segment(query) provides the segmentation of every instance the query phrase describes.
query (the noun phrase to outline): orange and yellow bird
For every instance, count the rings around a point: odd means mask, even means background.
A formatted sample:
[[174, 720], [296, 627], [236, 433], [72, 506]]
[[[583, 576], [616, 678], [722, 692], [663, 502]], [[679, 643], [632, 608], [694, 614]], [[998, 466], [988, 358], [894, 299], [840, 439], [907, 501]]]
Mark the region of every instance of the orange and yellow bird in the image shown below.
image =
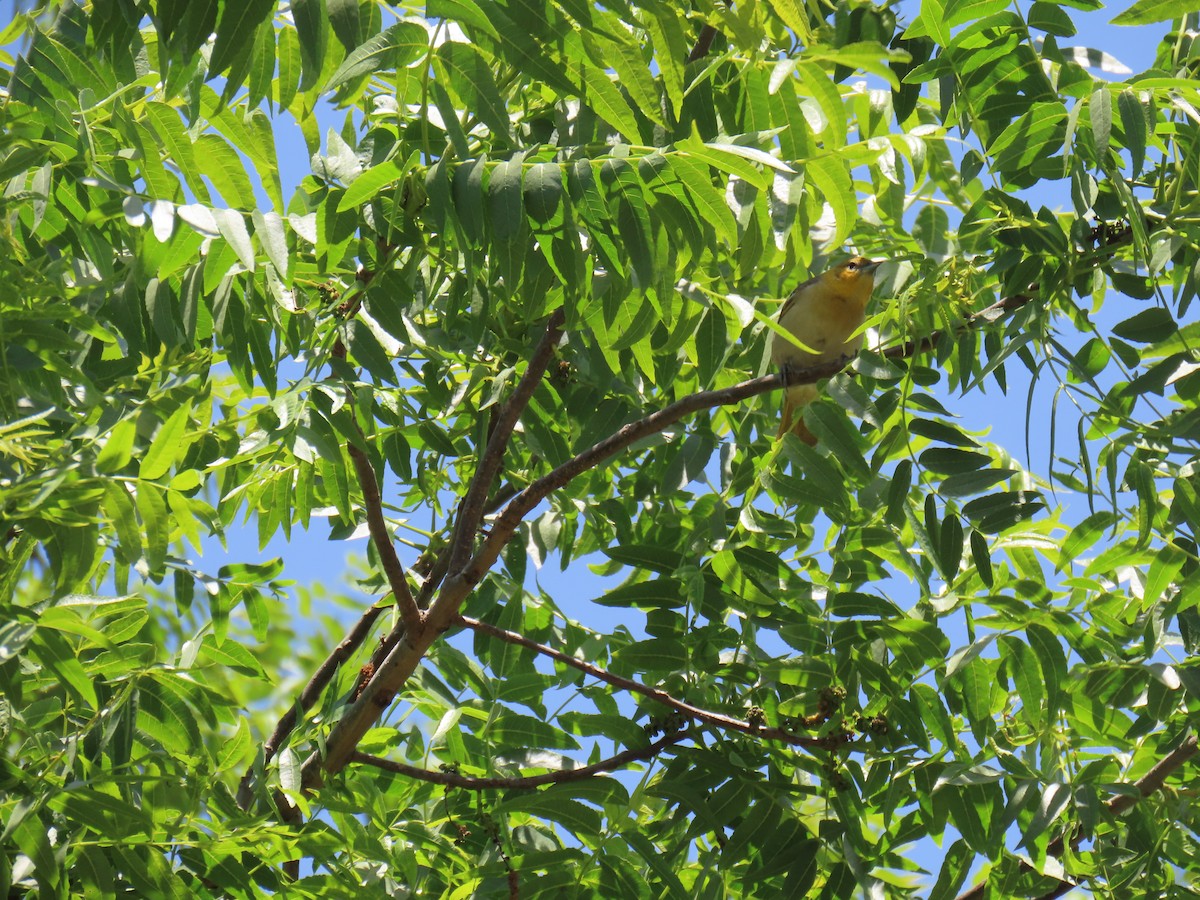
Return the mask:
[[[778, 334], [772, 334], [771, 353], [774, 364], [784, 369], [814, 366], [854, 355], [862, 346], [863, 334], [855, 334], [865, 320], [865, 311], [874, 287], [874, 273], [881, 262], [856, 256], [799, 285], [786, 300], [777, 317], [778, 324], [814, 352], [807, 352]], [[789, 430], [810, 445], [816, 444], [816, 438], [803, 422], [803, 408], [817, 397], [818, 389], [812, 383], [787, 387], [777, 440]]]

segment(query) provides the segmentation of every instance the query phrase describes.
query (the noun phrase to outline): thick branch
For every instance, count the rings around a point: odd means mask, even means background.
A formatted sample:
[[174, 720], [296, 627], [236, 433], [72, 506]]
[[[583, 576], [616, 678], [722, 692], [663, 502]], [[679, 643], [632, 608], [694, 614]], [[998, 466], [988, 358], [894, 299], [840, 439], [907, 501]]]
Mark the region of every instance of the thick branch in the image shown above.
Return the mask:
[[781, 374], [766, 375], [726, 388], [692, 394], [644, 418], [625, 425], [613, 434], [562, 464], [521, 491], [505, 508], [495, 522], [488, 538], [468, 565], [455, 576], [466, 581], [469, 587], [477, 583], [491, 566], [514, 533], [526, 514], [550, 494], [583, 473], [642, 439], [663, 430], [691, 413], [717, 406], [736, 404], [748, 398], [792, 384], [812, 383], [836, 374], [846, 365], [845, 359], [795, 370], [788, 376]]
[[[1200, 748], [1195, 735], [1189, 737], [1157, 763], [1141, 778], [1134, 783], [1138, 795], [1124, 794], [1111, 797], [1105, 802], [1108, 813], [1119, 816], [1150, 795], [1162, 790], [1168, 777], [1196, 754]], [[978, 900], [986, 892], [987, 878], [961, 895], [956, 900]], [[1057, 898], [1077, 886], [1063, 880], [1060, 884], [1041, 899]], [[1046, 851], [1048, 856], [1060, 856], [1064, 851], [1065, 841], [1060, 837], [1050, 842]], [[1071, 842], [1073, 848], [1078, 846], [1082, 839], [1082, 833], [1077, 833]], [[1028, 872], [1034, 870], [1027, 864], [1022, 862], [1022, 870]]]
[[707, 24], [702, 29], [693, 48], [686, 59], [688, 63], [696, 62], [707, 55], [718, 32], [717, 27]]
[[1119, 815], [1131, 808], [1140, 800], [1162, 790], [1168, 777], [1188, 760], [1195, 756], [1200, 746], [1195, 735], [1189, 737], [1179, 746], [1152, 767], [1150, 771], [1135, 783], [1140, 796], [1121, 795], [1110, 798], [1106, 803], [1112, 815]]
[[[559, 466], [521, 491], [500, 514], [487, 541], [461, 575], [473, 586], [492, 565], [527, 513], [550, 494], [584, 472], [643, 438], [661, 431], [693, 412], [721, 405], [731, 405], [753, 396], [786, 386], [811, 384], [839, 373], [849, 363], [846, 358], [818, 365], [792, 369], [785, 373], [762, 376], [727, 388], [690, 395], [640, 420], [627, 424], [612, 435]], [[994, 320], [1001, 314], [1013, 311], [1027, 304], [1032, 298], [1026, 294], [1000, 300], [972, 316], [956, 330], [963, 331]], [[909, 358], [934, 347], [947, 333], [939, 330], [919, 340], [905, 342], [887, 349], [881, 354], [888, 359]]]
[[361, 484], [371, 539], [376, 549], [408, 635], [416, 635], [423, 627], [422, 615], [410, 591], [403, 567], [397, 555], [383, 515], [382, 500], [372, 464], [365, 454], [352, 443], [348, 445], [348, 452]]
[[[747, 722], [697, 707], [675, 698], [666, 692], [614, 674], [521, 635], [466, 616], [460, 616], [459, 621], [468, 628], [549, 657], [599, 680], [632, 693], [641, 694], [690, 717], [721, 728], [744, 733], [765, 739], [777, 740], [794, 746], [825, 747], [831, 742], [825, 738], [796, 735], [781, 728], [756, 726]], [[839, 735], [835, 744], [840, 746], [846, 742]]]
[[448, 572], [457, 572], [469, 558], [492, 484], [502, 463], [504, 453], [517, 422], [528, 404], [561, 338], [566, 313], [560, 306], [549, 318], [542, 338], [531, 357], [524, 374], [498, 416], [474, 478], [460, 506], [454, 536], [450, 544]]
[[575, 769], [566, 769], [535, 776], [519, 777], [476, 777], [441, 771], [436, 772], [356, 751], [351, 755], [350, 762], [373, 766], [383, 770], [437, 784], [473, 790], [501, 788], [529, 789], [551, 784], [586, 780], [598, 774], [618, 769], [632, 762], [653, 758], [668, 747], [689, 738], [686, 731], [667, 734], [643, 748], [627, 750], [594, 764]]

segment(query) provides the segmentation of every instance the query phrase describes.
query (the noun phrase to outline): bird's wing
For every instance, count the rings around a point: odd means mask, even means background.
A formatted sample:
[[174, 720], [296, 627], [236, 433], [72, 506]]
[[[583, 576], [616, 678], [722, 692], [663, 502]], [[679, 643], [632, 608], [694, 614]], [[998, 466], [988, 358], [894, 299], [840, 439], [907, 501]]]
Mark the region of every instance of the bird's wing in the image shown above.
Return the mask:
[[820, 275], [810, 278], [796, 286], [785, 301], [778, 314], [777, 319], [781, 319], [785, 316], [789, 309], [799, 298], [806, 289], [816, 284], [820, 281], [822, 276]]

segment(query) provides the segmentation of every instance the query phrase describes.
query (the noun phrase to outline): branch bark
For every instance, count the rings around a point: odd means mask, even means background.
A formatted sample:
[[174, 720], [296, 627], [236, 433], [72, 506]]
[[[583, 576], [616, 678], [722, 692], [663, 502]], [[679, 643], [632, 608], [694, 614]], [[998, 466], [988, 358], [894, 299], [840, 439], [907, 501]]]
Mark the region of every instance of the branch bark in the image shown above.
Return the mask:
[[[281, 718], [264, 746], [263, 766], [268, 763], [293, 731], [301, 715], [312, 707], [335, 676], [340, 667], [362, 644], [369, 636], [373, 625], [384, 608], [375, 604], [364, 612], [339, 645], [326, 658], [314, 673], [297, 698], [295, 702]], [[242, 810], [248, 810], [253, 800], [253, 764], [243, 776], [239, 783], [237, 801]]]
[[460, 506], [454, 534], [450, 544], [448, 572], [457, 572], [469, 558], [491, 489], [516, 424], [529, 402], [562, 336], [562, 330], [565, 320], [565, 311], [561, 307], [552, 313], [546, 325], [544, 334], [529, 361], [525, 372], [497, 418], [474, 478]]
[[356, 751], [351, 755], [350, 762], [373, 766], [380, 769], [436, 784], [473, 790], [503, 788], [529, 789], [551, 784], [586, 780], [598, 774], [615, 770], [631, 762], [653, 758], [666, 748], [691, 737], [685, 730], [665, 735], [645, 747], [627, 750], [599, 762], [576, 769], [566, 769], [534, 776], [504, 778], [466, 776], [451, 772], [433, 771]]
[[424, 628], [422, 615], [409, 588], [403, 567], [396, 553], [382, 510], [382, 500], [373, 466], [365, 453], [351, 443], [348, 452], [361, 485], [371, 539], [380, 558], [381, 564], [398, 607], [406, 634], [414, 636]]

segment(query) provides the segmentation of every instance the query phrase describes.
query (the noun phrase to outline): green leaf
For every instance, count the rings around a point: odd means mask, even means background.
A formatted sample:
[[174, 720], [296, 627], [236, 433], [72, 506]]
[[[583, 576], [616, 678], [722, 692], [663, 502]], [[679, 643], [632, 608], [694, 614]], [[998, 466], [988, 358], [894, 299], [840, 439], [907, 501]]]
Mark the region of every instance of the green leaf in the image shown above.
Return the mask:
[[506, 106], [497, 86], [492, 68], [477, 49], [471, 45], [454, 41], [444, 43], [437, 50], [433, 59], [435, 71], [442, 75], [447, 87], [460, 106], [479, 118], [494, 135], [498, 136], [506, 143], [512, 143], [510, 118]]
[[488, 221], [491, 227], [492, 234], [497, 241], [507, 241], [516, 237], [520, 232], [524, 221], [522, 209], [522, 184], [524, 152], [519, 152], [510, 160], [499, 163], [492, 172], [487, 191]]
[[1100, 537], [1116, 520], [1115, 514], [1108, 511], [1099, 511], [1088, 516], [1076, 525], [1062, 542], [1057, 565], [1058, 570], [1065, 570], [1080, 558], [1083, 552], [1093, 545]]
[[216, 209], [212, 211], [220, 233], [233, 249], [242, 265], [249, 271], [255, 271], [255, 255], [249, 232], [242, 214], [237, 211], [229, 209]]
[[684, 564], [684, 557], [677, 551], [648, 544], [631, 544], [601, 549], [601, 553], [622, 564], [670, 575], [677, 571]]
[[[275, 82], [276, 86], [275, 99], [280, 109], [289, 109], [297, 92], [303, 61], [300, 43], [296, 29], [284, 27], [278, 32], [276, 60], [278, 69], [278, 75]], [[297, 8], [293, 2], [293, 15]]]
[[255, 209], [252, 215], [256, 235], [263, 250], [281, 279], [288, 281], [290, 257], [282, 218], [272, 210], [264, 214]]
[[316, 86], [323, 68], [329, 37], [329, 24], [325, 0], [293, 0], [292, 9], [295, 31], [298, 38], [303, 73], [300, 82], [300, 91], [307, 91]]
[[174, 411], [161, 427], [141, 461], [139, 472], [139, 479], [150, 481], [160, 478], [168, 472], [174, 463], [187, 448], [183, 438], [187, 431], [191, 408], [190, 404], [183, 404]]
[[1149, 24], [1183, 17], [1196, 11], [1190, 0], [1139, 0], [1111, 20], [1111, 24], [1121, 26], [1129, 26]]
[[210, 202], [207, 188], [200, 176], [192, 142], [184, 128], [178, 113], [172, 107], [157, 101], [146, 102], [146, 113], [167, 152], [169, 160], [179, 167], [193, 193], [204, 203]]
[[991, 456], [978, 452], [953, 448], [931, 448], [922, 452], [919, 458], [920, 464], [927, 470], [943, 474], [953, 474], [972, 471], [982, 468], [990, 464]]
[[349, 54], [356, 49], [361, 39], [359, 5], [358, 0], [326, 0], [329, 18], [334, 32]]
[[861, 448], [862, 438], [853, 425], [845, 411], [836, 404], [830, 403], [812, 403], [804, 409], [805, 420], [814, 434], [818, 437], [822, 445], [828, 448], [844, 471], [855, 473], [865, 478], [870, 476], [871, 469], [864, 456]]
[[810, 43], [811, 30], [809, 23], [808, 13], [803, 4], [793, 0], [769, 0], [771, 8], [800, 42], [806, 45]]
[[602, 118], [628, 140], [632, 142], [639, 142], [640, 134], [633, 111], [614, 83], [608, 72], [584, 61], [579, 67], [584, 88], [580, 98]]
[[427, 0], [426, 15], [427, 19], [441, 19], [452, 20], [480, 30], [493, 39], [500, 40], [500, 34], [487, 16], [474, 0]]
[[232, 208], [246, 211], [253, 210], [257, 205], [250, 181], [240, 160], [233, 148], [217, 134], [208, 133], [198, 136], [194, 145], [199, 172], [207, 176], [220, 194], [226, 205]]
[[106, 435], [102, 448], [95, 461], [97, 471], [106, 474], [112, 474], [120, 471], [131, 461], [134, 443], [137, 433], [137, 424], [135, 419], [122, 419]]
[[729, 246], [735, 246], [737, 239], [737, 225], [729, 208], [724, 199], [724, 192], [713, 183], [708, 166], [699, 159], [681, 155], [673, 155], [668, 158], [670, 170], [685, 187], [687, 196], [696, 211]]
[[698, 135], [694, 134], [687, 138], [676, 142], [676, 150], [683, 154], [683, 159], [703, 162], [721, 171], [735, 175], [751, 184], [763, 189], [770, 185], [770, 176], [747, 161], [743, 155], [731, 153], [728, 149], [729, 145], [710, 145], [700, 140]]
[[356, 177], [339, 200], [335, 211], [339, 213], [354, 209], [378, 196], [383, 190], [405, 177], [416, 156], [416, 151], [404, 163], [397, 159], [386, 160], [364, 171]]
[[998, 642], [1007, 671], [1015, 686], [1022, 703], [1022, 715], [1035, 727], [1041, 727], [1045, 720], [1045, 688], [1036, 655], [1026, 643], [1013, 636], [1002, 636]]
[[891, 601], [875, 595], [850, 591], [839, 591], [826, 602], [826, 609], [829, 615], [850, 618], [874, 617], [881, 619], [897, 618], [904, 615], [903, 611]]
[[857, 218], [857, 206], [852, 182], [844, 162], [832, 156], [821, 156], [809, 161], [805, 169], [806, 175], [832, 209], [837, 228], [832, 242], [836, 244], [845, 240]]
[[136, 503], [142, 523], [145, 538], [144, 547], [144, 556], [152, 577], [162, 573], [167, 552], [171, 529], [171, 523], [163, 490], [153, 482], [139, 479], [136, 498]]
[[39, 628], [33, 636], [30, 648], [40, 664], [50, 671], [75, 699], [91, 709], [97, 709], [99, 704], [93, 683], [81, 664], [74, 654], [68, 641], [54, 630]]
[[[658, 259], [654, 253], [653, 228], [645, 190], [638, 173], [631, 165], [613, 160], [606, 163], [601, 172], [609, 197], [617, 200], [616, 227], [633, 267], [634, 272], [644, 287], [655, 284]], [[631, 338], [624, 346], [632, 344]]]
[[133, 500], [124, 484], [110, 481], [104, 484], [105, 499], [104, 507], [110, 519], [119, 542], [120, 556], [126, 563], [131, 565], [137, 562], [142, 552], [141, 534], [137, 521], [136, 509]]
[[994, 579], [991, 556], [987, 544], [986, 538], [973, 528], [970, 533], [970, 546], [973, 562], [979, 575], [985, 586], [990, 589], [993, 585]]
[[1088, 106], [1090, 114], [1092, 133], [1097, 152], [1101, 158], [1107, 153], [1110, 144], [1112, 123], [1112, 96], [1107, 86], [1102, 86], [1092, 93]]
[[323, 87], [325, 92], [335, 91], [345, 83], [383, 69], [404, 68], [422, 57], [429, 50], [429, 35], [425, 28], [415, 23], [404, 21], [394, 25], [362, 44], [349, 54]]
[[1072, 357], [1072, 371], [1068, 376], [1074, 381], [1090, 381], [1102, 372], [1108, 364], [1111, 358], [1111, 352], [1101, 339], [1093, 337], [1086, 342]]
[[563, 197], [563, 180], [561, 167], [555, 163], [535, 163], [524, 176], [523, 193], [526, 214], [535, 222], [541, 225], [547, 224], [556, 218], [556, 212], [561, 219], [560, 207]]
[[1147, 115], [1144, 105], [1136, 93], [1130, 89], [1124, 89], [1118, 96], [1118, 108], [1124, 134], [1126, 148], [1130, 153], [1132, 174], [1135, 178], [1141, 174], [1147, 145]]
[[1061, 102], [1034, 103], [1029, 110], [1006, 128], [992, 143], [988, 149], [994, 158], [994, 166], [1010, 177], [1030, 177], [1031, 167], [1038, 163], [1047, 171], [1062, 172], [1062, 161], [1054, 155], [1063, 146], [1068, 114]]
[[271, 21], [263, 21], [257, 29], [251, 53], [249, 73], [247, 77], [247, 104], [252, 107], [258, 107], [264, 99], [270, 100], [272, 96], [271, 87], [277, 60], [275, 30]]
[[673, 117], [677, 117], [684, 100], [685, 64], [689, 50], [680, 20], [670, 8], [654, 0], [647, 0], [638, 5], [643, 12], [643, 23], [651, 40], [651, 45], [657, 49], [656, 59], [660, 67], [660, 73]]
[[213, 77], [225, 71], [253, 38], [257, 27], [274, 13], [277, 0], [242, 0], [242, 2], [227, 2], [222, 8], [216, 28], [216, 37], [209, 63], [209, 76]]
[[1061, 685], [1066, 681], [1067, 674], [1065, 653], [1055, 634], [1044, 626], [1033, 624], [1026, 627], [1026, 632], [1030, 645], [1038, 659], [1049, 712], [1059, 709]]
[[1055, 4], [1048, 2], [1036, 2], [1031, 5], [1027, 14], [1027, 21], [1030, 27], [1061, 37], [1070, 37], [1076, 33], [1076, 29], [1068, 14]]
[[1124, 339], [1140, 343], [1155, 343], [1164, 340], [1174, 334], [1178, 326], [1168, 309], [1156, 306], [1145, 310], [1119, 323], [1112, 329], [1114, 334]]

